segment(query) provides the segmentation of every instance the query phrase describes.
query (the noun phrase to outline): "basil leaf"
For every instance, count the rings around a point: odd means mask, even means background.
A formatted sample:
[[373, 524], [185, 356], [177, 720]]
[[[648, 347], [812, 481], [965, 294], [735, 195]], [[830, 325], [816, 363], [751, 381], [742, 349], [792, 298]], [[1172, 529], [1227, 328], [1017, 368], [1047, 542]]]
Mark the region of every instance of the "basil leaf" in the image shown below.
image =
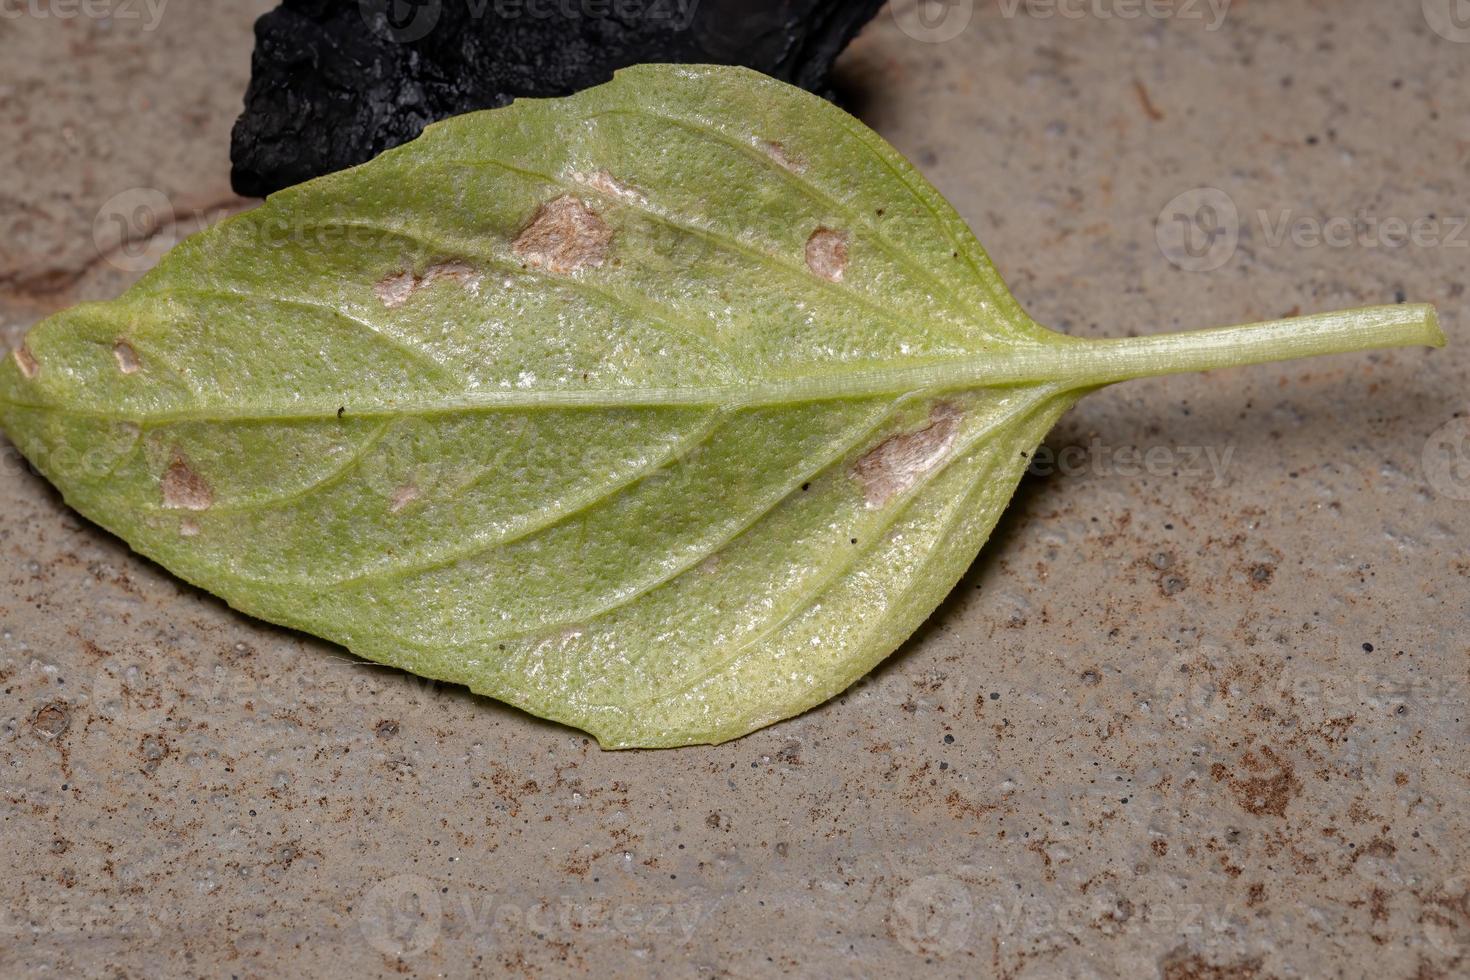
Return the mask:
[[277, 194], [263, 206], [185, 241], [120, 300], [79, 306], [44, 321], [0, 369], [0, 420], [9, 436], [78, 510], [174, 572], [252, 615], [329, 638], [370, 659], [455, 683], [592, 732], [604, 746], [665, 746], [730, 739], [825, 701], [868, 671], [921, 624], [978, 553], [1045, 432], [1082, 393], [1123, 378], [1378, 346], [1443, 342], [1431, 308], [1404, 306], [1164, 337], [1085, 342], [1048, 331], [1024, 315], [955, 211], [882, 139], [824, 100], [742, 69], [644, 65], [570, 99], [531, 100], [446, 121], [369, 164]]

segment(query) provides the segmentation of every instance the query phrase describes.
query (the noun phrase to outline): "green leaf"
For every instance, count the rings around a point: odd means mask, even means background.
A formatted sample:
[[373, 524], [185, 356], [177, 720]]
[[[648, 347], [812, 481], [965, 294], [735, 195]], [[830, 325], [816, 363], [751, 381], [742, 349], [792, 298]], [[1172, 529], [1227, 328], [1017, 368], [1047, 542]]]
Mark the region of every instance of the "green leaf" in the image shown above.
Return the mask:
[[1084, 342], [1042, 329], [1020, 309], [959, 217], [888, 144], [826, 101], [739, 68], [640, 67], [570, 99], [531, 101], [448, 120], [365, 166], [305, 184], [183, 243], [120, 300], [76, 307], [44, 321], [0, 370], [0, 419], [10, 437], [77, 509], [167, 568], [252, 615], [327, 637], [370, 659], [469, 688], [592, 732], [604, 746], [667, 746], [730, 739], [825, 701], [870, 670], [929, 615], [977, 554], [1037, 446], [1059, 415], [1090, 389], [1125, 378], [1386, 345], [1442, 343], [1431, 308], [1404, 306], [1164, 337]]

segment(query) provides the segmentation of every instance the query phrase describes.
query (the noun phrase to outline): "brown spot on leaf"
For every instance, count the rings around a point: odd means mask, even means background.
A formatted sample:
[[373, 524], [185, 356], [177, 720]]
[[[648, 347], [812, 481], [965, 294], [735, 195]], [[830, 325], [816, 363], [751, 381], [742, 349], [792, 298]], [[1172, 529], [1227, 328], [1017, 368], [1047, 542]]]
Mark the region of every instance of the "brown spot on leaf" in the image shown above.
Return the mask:
[[613, 230], [580, 200], [572, 195], [564, 195], [542, 205], [511, 245], [515, 254], [532, 266], [561, 274], [567, 274], [584, 268], [600, 266], [605, 259], [613, 237]]
[[481, 280], [480, 274], [468, 264], [454, 259], [429, 265], [420, 275], [405, 271], [388, 276], [374, 285], [374, 292], [386, 308], [393, 309], [403, 306], [416, 292], [441, 279], [457, 282], [472, 293], [477, 293]]
[[805, 259], [808, 267], [815, 275], [832, 282], [839, 282], [843, 280], [848, 260], [848, 236], [846, 232], [820, 227], [809, 236], [805, 246]]
[[409, 504], [418, 499], [420, 495], [419, 489], [412, 485], [405, 485], [395, 490], [392, 496], [389, 508], [390, 513], [397, 513]]
[[384, 306], [391, 309], [402, 306], [414, 292], [417, 282], [417, 277], [411, 272], [403, 272], [386, 277], [375, 284], [374, 291], [377, 296]]
[[141, 367], [141, 363], [135, 350], [127, 341], [119, 339], [113, 346], [113, 353], [120, 372], [126, 375], [135, 374]]
[[12, 352], [12, 356], [23, 376], [28, 379], [34, 379], [39, 373], [40, 365], [26, 346], [22, 345]]
[[932, 469], [944, 459], [952, 445], [962, 414], [956, 405], [940, 401], [932, 407], [928, 424], [916, 431], [891, 436], [866, 453], [853, 464], [853, 471], [862, 485], [868, 507], [878, 507], [912, 487], [922, 475]]
[[760, 148], [777, 163], [784, 168], [795, 173], [802, 173], [806, 168], [804, 163], [789, 153], [782, 143], [775, 141], [763, 141], [759, 143]]
[[200, 511], [208, 509], [213, 503], [213, 491], [207, 482], [193, 470], [183, 456], [176, 453], [170, 465], [160, 481], [164, 508]]

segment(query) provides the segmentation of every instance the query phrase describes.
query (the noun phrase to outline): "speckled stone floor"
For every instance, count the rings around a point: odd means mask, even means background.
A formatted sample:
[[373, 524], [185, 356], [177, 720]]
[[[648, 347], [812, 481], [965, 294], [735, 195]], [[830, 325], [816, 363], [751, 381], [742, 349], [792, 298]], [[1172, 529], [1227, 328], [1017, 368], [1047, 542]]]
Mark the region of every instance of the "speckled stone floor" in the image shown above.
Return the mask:
[[[604, 754], [577, 734], [464, 693], [356, 662], [339, 649], [235, 615], [78, 518], [3, 444], [0, 588], [0, 977], [36, 976], [634, 975], [1272, 978], [1470, 976], [1470, 717], [1470, 356], [1465, 290], [1470, 244], [1470, 22], [1458, 0], [960, 2], [919, 10], [908, 0], [881, 15], [841, 63], [853, 106], [925, 170], [973, 224], [1021, 299], [1039, 320], [1087, 336], [1201, 326], [1407, 298], [1438, 303], [1452, 345], [1130, 384], [1090, 398], [1063, 421], [983, 556], [934, 618], [875, 675], [825, 707], [720, 748]], [[267, 5], [18, 0], [0, 5], [0, 320], [7, 345], [49, 310], [118, 292], [179, 234], [243, 206], [228, 190], [228, 135], [248, 74], [251, 20]], [[166, 216], [153, 239], [137, 242], [139, 214]]]

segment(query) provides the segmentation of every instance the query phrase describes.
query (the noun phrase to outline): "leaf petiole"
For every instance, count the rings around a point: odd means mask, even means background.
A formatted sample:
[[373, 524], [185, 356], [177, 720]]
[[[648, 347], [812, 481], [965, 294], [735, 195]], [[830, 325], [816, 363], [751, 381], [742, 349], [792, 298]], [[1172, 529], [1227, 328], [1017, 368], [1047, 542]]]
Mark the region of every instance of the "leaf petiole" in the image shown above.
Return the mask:
[[1434, 307], [1423, 303], [1357, 309], [1242, 325], [1142, 337], [1086, 341], [1049, 353], [1049, 372], [1055, 380], [1076, 381], [1084, 385], [1103, 384], [1140, 377], [1199, 371], [1331, 354], [1400, 346], [1442, 346], [1446, 343]]

